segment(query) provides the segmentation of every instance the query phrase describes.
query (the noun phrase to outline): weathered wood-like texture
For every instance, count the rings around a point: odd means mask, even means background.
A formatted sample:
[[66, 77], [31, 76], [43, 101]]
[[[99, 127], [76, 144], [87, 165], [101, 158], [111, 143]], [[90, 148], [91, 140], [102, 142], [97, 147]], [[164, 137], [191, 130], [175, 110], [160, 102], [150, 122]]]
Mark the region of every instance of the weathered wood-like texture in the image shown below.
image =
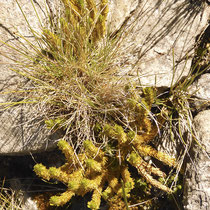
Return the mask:
[[210, 110], [206, 110], [201, 112], [195, 117], [194, 122], [195, 127], [198, 133], [199, 141], [201, 146], [195, 143], [192, 146], [190, 153], [189, 153], [191, 158], [187, 164], [185, 177], [184, 196], [184, 208], [187, 210], [195, 210], [193, 209], [202, 210], [208, 210], [210, 207]]

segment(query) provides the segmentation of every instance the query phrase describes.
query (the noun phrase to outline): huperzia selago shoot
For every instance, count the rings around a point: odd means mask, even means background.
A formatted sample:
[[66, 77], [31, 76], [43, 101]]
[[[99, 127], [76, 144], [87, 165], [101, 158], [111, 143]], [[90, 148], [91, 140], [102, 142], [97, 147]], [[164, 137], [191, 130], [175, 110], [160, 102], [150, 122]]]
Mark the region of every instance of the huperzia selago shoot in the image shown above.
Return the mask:
[[[162, 179], [166, 178], [166, 174], [158, 168], [147, 162], [142, 158], [145, 156], [150, 156], [172, 167], [176, 167], [176, 160], [165, 153], [159, 151], [147, 144], [154, 139], [158, 132], [158, 128], [156, 124], [152, 123], [148, 116], [154, 101], [154, 92], [153, 88], [147, 88], [143, 89], [145, 95], [143, 99], [135, 93], [129, 90], [130, 97], [127, 101], [127, 106], [130, 113], [130, 118], [133, 122], [132, 126], [135, 131], [124, 127], [124, 126], [116, 122], [105, 124], [98, 138], [104, 137], [107, 138], [110, 144], [115, 145], [113, 150], [111, 150], [111, 155], [106, 146], [102, 146], [98, 147], [94, 145], [93, 141], [87, 140], [83, 142], [83, 149], [78, 155], [76, 152], [65, 140], [60, 140], [58, 144], [59, 149], [63, 152], [66, 158], [66, 163], [62, 166], [58, 168], [52, 167], [48, 169], [41, 164], [35, 165], [34, 170], [37, 175], [45, 179], [45, 180], [56, 179], [64, 183], [67, 187], [67, 191], [57, 196], [52, 196], [50, 200], [50, 205], [61, 206], [68, 202], [74, 195], [84, 196], [87, 192], [92, 192], [92, 200], [88, 204], [89, 209], [99, 209], [102, 198], [109, 203], [116, 196], [123, 199], [124, 195], [129, 199], [131, 191], [135, 186], [134, 179], [129, 169], [130, 164], [135, 167], [140, 175], [150, 184], [155, 187], [168, 193], [172, 193], [172, 190], [154, 178], [153, 175]], [[160, 114], [157, 118], [157, 120], [160, 125], [164, 123], [164, 118]], [[137, 101], [141, 98], [141, 102]]]
[[105, 26], [107, 18], [108, 10], [108, 0], [101, 0], [99, 8], [97, 7], [94, 0], [61, 0], [64, 5], [64, 13], [61, 18], [48, 29], [43, 29], [43, 38], [47, 45], [48, 51], [50, 52], [52, 59], [58, 59], [58, 55], [60, 61], [68, 59], [79, 59], [82, 63], [82, 59], [87, 59], [86, 56], [91, 52], [86, 52], [91, 49], [90, 45], [95, 46], [97, 42], [103, 38], [106, 33], [106, 28]]

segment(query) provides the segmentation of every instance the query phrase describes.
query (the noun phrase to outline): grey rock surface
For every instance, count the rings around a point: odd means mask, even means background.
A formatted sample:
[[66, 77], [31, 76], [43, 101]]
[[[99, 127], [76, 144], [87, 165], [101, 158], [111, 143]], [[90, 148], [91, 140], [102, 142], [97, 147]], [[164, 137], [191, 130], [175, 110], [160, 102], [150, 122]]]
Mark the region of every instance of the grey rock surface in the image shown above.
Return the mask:
[[186, 168], [184, 192], [184, 209], [189, 210], [199, 209], [200, 210], [208, 210], [210, 206], [210, 131], [209, 133], [210, 127], [210, 110], [206, 110], [199, 113], [194, 119], [194, 124], [198, 134], [199, 140], [199, 145], [194, 142], [194, 143], [189, 154], [191, 158], [187, 164]]
[[[18, 89], [17, 88], [27, 83], [27, 79], [19, 76], [16, 72], [11, 70], [17, 68], [16, 60], [21, 62], [23, 59], [17, 51], [8, 46], [9, 45], [16, 46], [30, 51], [31, 49], [27, 42], [24, 38], [33, 43], [36, 43], [32, 33], [31, 33], [29, 28], [32, 28], [39, 33], [41, 32], [41, 27], [32, 4], [30, 0], [24, 0], [18, 1], [30, 25], [29, 27], [15, 0], [10, 0], [6, 1], [0, 1], [1, 12], [0, 17], [0, 90], [0, 154], [4, 155], [29, 154], [29, 152], [36, 152], [45, 151], [46, 149], [50, 149], [56, 146], [53, 141], [59, 138], [57, 134], [51, 136], [49, 131], [41, 121], [41, 116], [36, 116], [37, 110], [34, 109], [38, 108], [33, 104], [21, 104], [5, 109], [4, 108], [5, 103], [14, 101], [16, 102], [21, 100], [14, 91]], [[46, 4], [40, 0], [38, 1], [33, 1], [35, 7], [43, 24], [47, 20]], [[12, 58], [8, 60], [7, 56]]]
[[207, 100], [210, 101], [210, 73], [208, 73], [201, 75], [201, 76], [198, 80], [193, 83], [189, 89], [189, 93], [193, 94], [196, 97], [203, 100]]
[[109, 0], [109, 11], [110, 11], [108, 15], [108, 30], [109, 32], [113, 32], [120, 29], [120, 28], [124, 22], [131, 14], [139, 5], [139, 0]]
[[[197, 1], [183, 0], [177, 1], [173, 0], [169, 1], [154, 1], [143, 0], [139, 2], [138, 6], [124, 25], [125, 33], [125, 37], [121, 46], [122, 50], [121, 58], [118, 59], [121, 66], [121, 69], [128, 73], [130, 77], [138, 75], [136, 79], [140, 79], [142, 85], [146, 85], [169, 86], [183, 76], [187, 75], [189, 71], [191, 63], [191, 57], [195, 43], [196, 36], [206, 29], [210, 12], [210, 8], [202, 1]], [[187, 56], [189, 60], [185, 60]], [[173, 63], [173, 58], [174, 60], [174, 66]]]
[[31, 152], [39, 152], [51, 149], [56, 147], [55, 141], [62, 137], [57, 133], [50, 135], [50, 130], [46, 129], [46, 127], [41, 117], [37, 117], [39, 116], [33, 118], [34, 113], [36, 113], [36, 108], [32, 105], [27, 105], [21, 104], [23, 105], [18, 105], [7, 109], [1, 112], [0, 115], [1, 122], [0, 127], [1, 132], [0, 133], [0, 154], [5, 155], [29, 154]]
[[204, 110], [209, 109], [210, 105], [210, 74], [208, 73], [201, 75], [201, 77], [192, 84], [189, 88], [189, 93], [193, 95], [193, 99], [191, 102], [191, 107], [193, 111], [198, 113], [199, 112]]

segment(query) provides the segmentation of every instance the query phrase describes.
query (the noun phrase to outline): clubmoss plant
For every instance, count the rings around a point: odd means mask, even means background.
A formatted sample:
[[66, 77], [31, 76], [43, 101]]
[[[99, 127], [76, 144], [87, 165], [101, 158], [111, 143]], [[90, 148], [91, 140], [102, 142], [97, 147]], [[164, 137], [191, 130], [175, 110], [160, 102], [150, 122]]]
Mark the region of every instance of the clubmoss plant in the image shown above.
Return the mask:
[[[151, 93], [145, 97], [142, 103], [135, 101], [133, 96], [127, 100], [129, 112], [133, 112], [129, 119], [134, 121], [133, 128], [136, 128], [136, 131], [131, 130], [120, 125], [115, 122], [114, 124], [105, 124], [98, 138], [108, 138], [108, 142], [114, 145], [114, 151], [108, 152], [106, 148], [102, 149], [94, 145], [92, 141], [88, 140], [84, 141], [83, 144], [84, 151], [80, 153], [76, 156], [75, 150], [64, 140], [59, 141], [58, 146], [60, 150], [64, 153], [67, 163], [58, 168], [52, 167], [48, 169], [41, 164], [35, 165], [34, 170], [37, 175], [49, 181], [51, 179], [57, 179], [67, 185], [67, 191], [60, 195], [51, 197], [50, 202], [51, 205], [62, 206], [67, 202], [75, 195], [79, 195], [83, 196], [88, 192], [93, 192], [92, 199], [88, 204], [88, 207], [92, 209], [99, 209], [101, 200], [101, 197], [111, 204], [113, 196], [117, 196], [121, 198], [129, 198], [131, 190], [134, 189], [134, 180], [129, 170], [129, 164], [135, 167], [140, 175], [144, 177], [146, 181], [153, 186], [172, 194], [172, 190], [154, 178], [153, 175], [163, 178], [166, 178], [166, 174], [159, 169], [155, 167], [143, 160], [143, 156], [151, 156], [172, 167], [176, 167], [176, 160], [172, 157], [149, 146], [148, 143], [157, 135], [158, 131], [157, 126], [152, 123], [148, 118], [149, 113], [154, 99], [153, 88], [147, 88], [142, 91], [145, 93]], [[163, 117], [158, 117], [157, 121], [163, 123]]]

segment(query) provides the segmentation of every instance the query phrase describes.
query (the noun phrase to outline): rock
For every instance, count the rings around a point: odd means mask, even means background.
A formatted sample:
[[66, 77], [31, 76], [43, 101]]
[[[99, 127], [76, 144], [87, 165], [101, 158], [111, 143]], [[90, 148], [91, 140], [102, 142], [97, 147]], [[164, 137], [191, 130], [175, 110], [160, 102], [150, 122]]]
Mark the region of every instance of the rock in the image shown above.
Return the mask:
[[208, 73], [201, 75], [201, 76], [198, 80], [193, 83], [189, 89], [189, 93], [194, 95], [196, 97], [203, 100], [210, 100], [210, 73]]
[[210, 152], [210, 131], [209, 133], [210, 125], [210, 110], [206, 110], [199, 113], [194, 119], [194, 123], [199, 139], [199, 145], [194, 140], [190, 153], [190, 159], [186, 167], [185, 179], [184, 186], [184, 209], [189, 210], [199, 209], [200, 210], [205, 210], [209, 209], [210, 203], [210, 156], [209, 158]]
[[34, 118], [32, 117], [36, 111], [32, 105], [18, 105], [3, 111], [0, 114], [0, 121], [1, 119], [0, 128], [1, 132], [0, 133], [0, 153], [6, 155], [13, 155], [22, 154], [20, 155], [28, 154], [31, 152], [39, 152], [52, 149], [52, 148], [56, 147], [55, 141], [62, 137], [57, 133], [51, 135], [50, 130], [46, 129], [46, 127], [43, 121], [41, 116], [39, 117], [34, 116]]
[[[21, 61], [23, 59], [20, 54], [18, 54], [16, 50], [6, 45], [17, 46], [30, 51], [30, 47], [26, 41], [20, 36], [23, 36], [31, 42], [36, 44], [36, 42], [29, 28], [33, 28], [36, 32], [41, 33], [41, 27], [32, 4], [30, 0], [24, 0], [18, 1], [31, 27], [29, 27], [15, 0], [10, 0], [0, 2], [1, 9], [0, 20], [0, 40], [5, 43], [0, 43], [0, 64], [1, 62], [0, 71], [0, 102], [4, 104], [5, 103], [13, 101], [20, 101], [21, 99], [17, 97], [15, 91], [20, 85], [27, 84], [27, 79], [20, 76], [9, 69], [11, 68], [15, 69], [16, 65], [15, 60]], [[34, 104], [17, 105], [5, 110], [1, 103], [0, 106], [0, 154], [7, 154], [14, 155], [19, 154], [23, 155], [32, 152], [36, 152], [43, 151], [54, 148], [56, 145], [53, 140], [59, 139], [59, 135], [50, 135], [49, 131], [41, 121], [41, 114], [37, 112]], [[46, 7], [44, 1], [34, 1], [34, 4], [42, 24], [44, 24], [47, 18]], [[8, 60], [7, 56], [12, 58]]]
[[139, 4], [139, 0], [110, 0], [109, 3], [109, 11], [110, 11], [108, 15], [108, 30], [109, 32], [113, 32], [120, 29], [120, 28], [124, 22], [129, 16], [130, 18], [131, 13], [136, 9]]
[[37, 202], [33, 201], [29, 196], [24, 203], [23, 207], [22, 205], [22, 210], [38, 210], [38, 208], [36, 203]]
[[208, 73], [201, 75], [199, 79], [194, 82], [189, 88], [189, 93], [193, 95], [193, 100], [191, 100], [191, 107], [193, 112], [197, 113], [204, 110], [208, 109], [210, 106], [210, 74]]
[[[191, 61], [191, 57], [195, 43], [196, 37], [199, 34], [206, 28], [210, 12], [210, 7], [200, 1], [195, 1], [185, 0], [177, 1], [173, 0], [169, 1], [162, 1], [142, 0], [130, 18], [124, 25], [123, 29], [125, 32], [121, 47], [121, 57], [117, 60], [121, 65], [121, 69], [130, 76], [138, 76], [137, 78], [142, 85], [170, 86], [183, 76], [186, 76], [190, 69]], [[174, 68], [173, 65], [173, 57], [174, 59]]]

